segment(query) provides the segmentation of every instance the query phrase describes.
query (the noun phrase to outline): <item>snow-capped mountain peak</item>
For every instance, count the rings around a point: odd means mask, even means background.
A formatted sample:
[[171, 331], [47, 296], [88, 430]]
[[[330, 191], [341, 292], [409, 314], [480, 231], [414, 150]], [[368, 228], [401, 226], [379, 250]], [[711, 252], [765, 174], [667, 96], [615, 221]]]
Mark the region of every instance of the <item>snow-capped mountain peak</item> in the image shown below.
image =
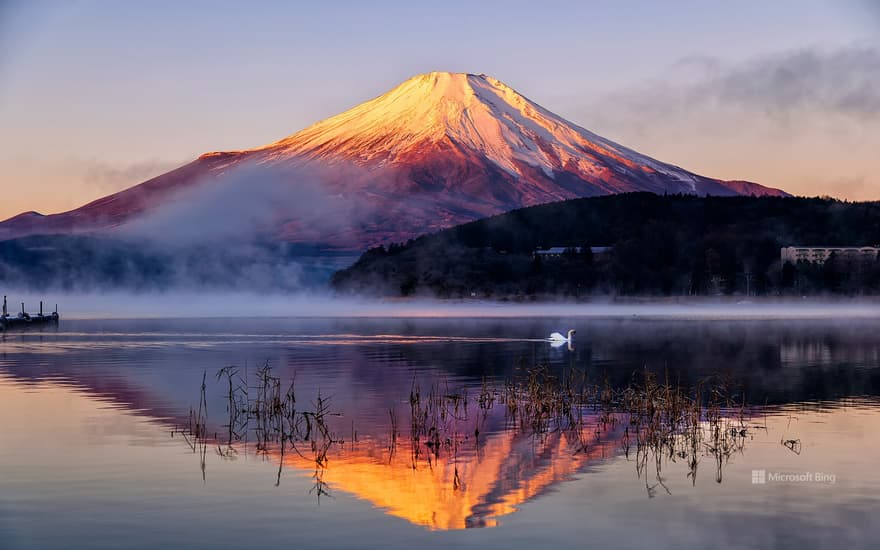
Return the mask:
[[539, 106], [499, 80], [488, 76], [462, 73], [432, 72], [413, 77], [382, 95], [279, 141], [257, 149], [277, 158], [305, 155], [309, 157], [344, 156], [350, 159], [369, 160], [378, 158], [396, 160], [404, 153], [446, 140], [479, 153], [510, 174], [521, 174], [520, 163], [542, 168], [546, 174], [561, 169], [573, 161], [585, 170], [593, 170], [595, 165], [583, 157], [591, 150], [616, 158], [626, 165], [648, 159], [570, 123]]
[[513, 177], [520, 178], [528, 168], [537, 169], [550, 179], [558, 172], [574, 173], [601, 186], [598, 194], [633, 190], [617, 181], [635, 174], [651, 177], [655, 174], [675, 184], [668, 188], [655, 186], [647, 190], [700, 193], [698, 177], [675, 166], [657, 161], [588, 131], [550, 112], [499, 80], [484, 74], [432, 72], [412, 77], [384, 94], [276, 142], [251, 150], [269, 161], [279, 161], [308, 159], [331, 163], [340, 161], [364, 164], [378, 163], [405, 164], [429, 150], [439, 147], [449, 147], [480, 156]]
[[[187, 202], [204, 202], [205, 195], [180, 194], [181, 190], [198, 188], [209, 194], [223, 186], [224, 194], [253, 184], [253, 170], [240, 172], [230, 184], [229, 176], [240, 167], [269, 167], [277, 189], [268, 193], [278, 221], [277, 237], [286, 241], [311, 242], [354, 248], [401, 240], [434, 230], [524, 206], [566, 199], [633, 191], [728, 195], [785, 195], [782, 191], [743, 181], [728, 182], [701, 176], [653, 159], [597, 135], [550, 112], [497, 79], [481, 74], [433, 72], [410, 78], [384, 94], [273, 143], [244, 151], [206, 153], [190, 164], [126, 190], [95, 201], [70, 212], [43, 217], [21, 216], [0, 223], [0, 238], [42, 233], [114, 231], [145, 215], [169, 209], [186, 219]], [[330, 206], [342, 199], [350, 210], [337, 217], [347, 225], [332, 230], [306, 221], [295, 208], [285, 214], [283, 196], [299, 197], [305, 178], [313, 196], [320, 189], [331, 199]], [[371, 213], [352, 220], [351, 209]], [[291, 203], [299, 209], [303, 200], [297, 199]], [[222, 178], [225, 186], [211, 185]]]

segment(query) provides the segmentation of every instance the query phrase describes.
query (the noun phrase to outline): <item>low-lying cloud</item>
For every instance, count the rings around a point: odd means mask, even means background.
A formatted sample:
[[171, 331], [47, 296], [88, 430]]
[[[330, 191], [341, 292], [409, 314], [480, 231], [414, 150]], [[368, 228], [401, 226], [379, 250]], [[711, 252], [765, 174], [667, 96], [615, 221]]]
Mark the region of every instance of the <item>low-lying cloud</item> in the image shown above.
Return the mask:
[[85, 184], [103, 193], [111, 193], [119, 191], [140, 183], [165, 173], [184, 164], [184, 162], [170, 161], [158, 159], [150, 159], [123, 165], [115, 165], [94, 160], [84, 162], [82, 179]]
[[172, 289], [229, 289], [288, 292], [324, 285], [332, 273], [356, 261], [363, 224], [369, 224], [373, 215], [372, 202], [342, 192], [346, 183], [362, 175], [349, 167], [334, 167], [332, 172], [286, 165], [281, 167], [250, 163], [208, 175], [188, 187], [160, 197], [144, 214], [115, 228], [112, 232], [95, 235], [49, 235], [28, 237], [3, 243], [0, 280], [19, 287], [88, 291], [124, 288], [139, 291], [158, 291]]
[[323, 244], [322, 239], [352, 230], [369, 219], [370, 211], [369, 205], [337, 191], [333, 183], [335, 179], [353, 177], [351, 169], [341, 169], [330, 174], [320, 168], [281, 168], [257, 164], [245, 164], [221, 175], [208, 177], [194, 186], [177, 193], [157, 207], [120, 228], [119, 235], [128, 238], [138, 238], [173, 246], [207, 245], [251, 242], [255, 240], [276, 240], [282, 238], [304, 243]]

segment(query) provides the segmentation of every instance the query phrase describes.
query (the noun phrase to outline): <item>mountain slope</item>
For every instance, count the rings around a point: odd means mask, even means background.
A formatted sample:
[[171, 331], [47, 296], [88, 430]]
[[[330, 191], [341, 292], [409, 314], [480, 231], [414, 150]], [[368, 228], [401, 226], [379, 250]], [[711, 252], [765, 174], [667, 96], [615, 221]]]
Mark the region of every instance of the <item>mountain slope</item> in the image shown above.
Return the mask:
[[[116, 194], [98, 200], [70, 212], [48, 216], [28, 212], [0, 223], [0, 239], [40, 233], [124, 233], [129, 225], [173, 207], [186, 220], [186, 204], [210, 203], [219, 181], [232, 176], [237, 169], [248, 165], [252, 179], [266, 169], [268, 184], [295, 198], [289, 205], [270, 192], [271, 199], [249, 193], [250, 179], [239, 177], [235, 185], [244, 191], [240, 200], [264, 201], [270, 225], [259, 230], [283, 241], [318, 244], [333, 248], [354, 249], [399, 240], [524, 206], [567, 199], [636, 191], [721, 195], [786, 195], [782, 191], [747, 182], [729, 182], [703, 177], [627, 149], [560, 118], [494, 78], [480, 75], [435, 72], [411, 78], [387, 93], [269, 145], [242, 151], [209, 153], [183, 167]], [[317, 193], [333, 198], [320, 213], [318, 225], [295, 207], [303, 205], [297, 194], [308, 184], [310, 197]], [[222, 218], [239, 205], [231, 204], [213, 215]], [[163, 224], [173, 226], [179, 218], [163, 216]], [[249, 207], [259, 211], [261, 203]]]

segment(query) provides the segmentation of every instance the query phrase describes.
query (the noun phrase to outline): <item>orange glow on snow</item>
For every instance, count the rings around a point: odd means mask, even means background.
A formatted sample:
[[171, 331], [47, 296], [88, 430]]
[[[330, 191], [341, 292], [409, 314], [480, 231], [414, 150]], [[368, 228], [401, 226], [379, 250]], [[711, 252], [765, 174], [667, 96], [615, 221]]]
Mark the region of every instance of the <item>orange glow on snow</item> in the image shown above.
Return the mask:
[[[491, 434], [481, 440], [479, 450], [459, 451], [457, 458], [445, 450], [429, 462], [423, 446], [421, 458], [414, 461], [409, 440], [399, 438], [394, 454], [390, 450], [388, 442], [374, 439], [360, 441], [331, 456], [320, 477], [331, 489], [349, 493], [369, 502], [387, 513], [432, 530], [445, 530], [496, 526], [499, 518], [518, 511], [520, 506], [561, 482], [573, 478], [587, 463], [613, 454], [620, 444], [615, 440], [590, 445], [585, 452], [580, 452], [580, 443], [563, 434], [555, 433], [540, 437], [527, 437], [512, 431]], [[284, 465], [312, 473], [316, 471], [314, 461], [289, 450], [284, 455]]]

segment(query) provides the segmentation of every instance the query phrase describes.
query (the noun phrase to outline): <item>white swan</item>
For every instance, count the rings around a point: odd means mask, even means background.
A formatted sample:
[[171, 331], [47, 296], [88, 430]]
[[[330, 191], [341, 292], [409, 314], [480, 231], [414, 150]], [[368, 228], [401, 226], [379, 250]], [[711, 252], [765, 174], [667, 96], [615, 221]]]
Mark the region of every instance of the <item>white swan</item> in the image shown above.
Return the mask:
[[573, 329], [570, 329], [567, 334], [567, 337], [558, 332], [552, 332], [548, 340], [553, 347], [558, 347], [564, 344], [568, 343], [571, 350], [572, 336], [577, 332]]

